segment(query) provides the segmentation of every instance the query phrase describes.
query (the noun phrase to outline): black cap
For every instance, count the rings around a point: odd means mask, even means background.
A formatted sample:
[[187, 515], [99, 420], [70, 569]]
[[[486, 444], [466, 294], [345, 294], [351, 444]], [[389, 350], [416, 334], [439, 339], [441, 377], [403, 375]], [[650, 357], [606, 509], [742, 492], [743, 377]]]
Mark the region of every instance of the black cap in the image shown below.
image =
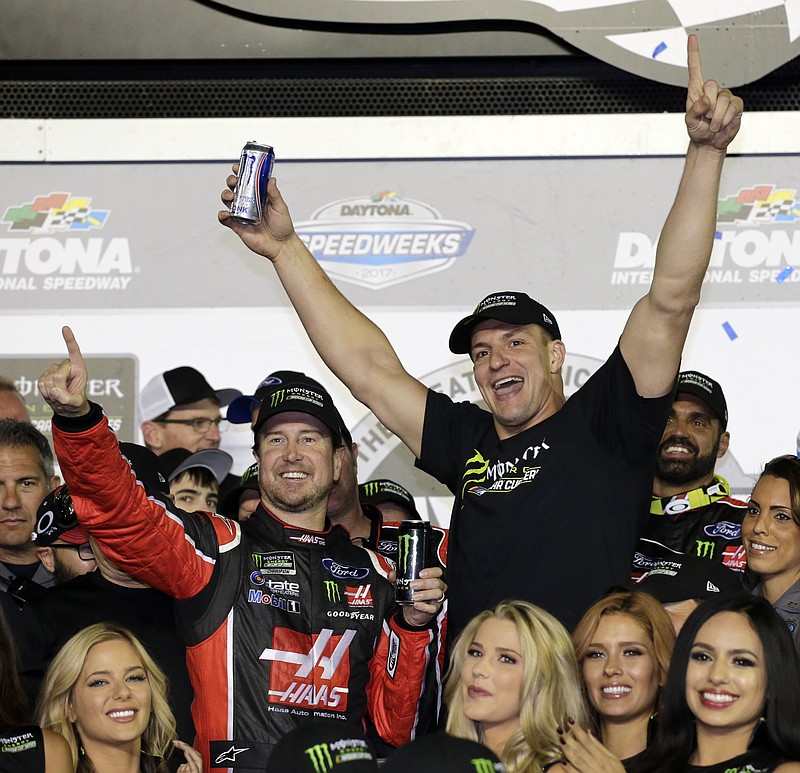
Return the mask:
[[308, 414], [318, 419], [330, 429], [336, 447], [340, 445], [344, 436], [342, 419], [326, 389], [313, 379], [303, 375], [304, 378], [272, 387], [263, 396], [259, 412], [252, 431], [256, 436], [260, 428], [269, 418], [280, 413], [291, 412], [299, 412]]
[[373, 773], [378, 771], [377, 761], [367, 742], [364, 732], [355, 724], [336, 720], [311, 719], [284, 735], [274, 747], [266, 764], [266, 773]]
[[127, 442], [120, 442], [119, 445], [121, 454], [128, 462], [135, 473], [137, 478], [143, 485], [148, 494], [169, 494], [169, 487], [165, 473], [161, 468], [159, 458], [149, 449], [138, 444]]
[[449, 346], [451, 352], [458, 354], [470, 353], [472, 332], [479, 323], [488, 320], [495, 320], [519, 325], [536, 324], [542, 327], [557, 341], [561, 338], [560, 330], [554, 315], [547, 308], [524, 293], [511, 291], [494, 293], [484, 298], [476, 307], [472, 314], [459, 321], [450, 335]]
[[663, 604], [695, 599], [707, 599], [723, 594], [742, 593], [741, 574], [725, 567], [720, 561], [695, 556], [691, 554], [675, 554], [654, 561], [645, 575], [631, 587], [648, 592]]
[[229, 404], [226, 417], [229, 422], [235, 424], [249, 424], [252, 420], [251, 416], [253, 408], [259, 406], [265, 395], [269, 393], [276, 387], [288, 383], [305, 380], [321, 388], [321, 384], [301, 372], [286, 370], [279, 370], [271, 373], [260, 382], [254, 391], [254, 395], [242, 395], [236, 398]]
[[441, 732], [433, 734], [421, 736], [393, 752], [381, 769], [383, 773], [475, 773], [479, 771], [487, 773], [504, 773], [505, 768], [495, 753], [476, 741], [455, 737]]
[[260, 492], [258, 477], [259, 467], [257, 462], [248, 467], [242, 475], [238, 485], [226, 492], [221, 501], [218, 512], [223, 515], [229, 516], [234, 518], [238, 515], [239, 507], [239, 500], [242, 493], [247, 490]]
[[35, 530], [33, 538], [37, 546], [48, 547], [58, 540], [77, 545], [88, 542], [88, 531], [79, 524], [67, 486], [62, 485], [47, 494], [37, 510], [37, 517]]
[[153, 377], [142, 389], [139, 395], [139, 414], [141, 422], [152, 420], [175, 408], [207, 399], [218, 401], [221, 406], [226, 406], [235, 398], [241, 395], [241, 391], [237, 389], [228, 389], [214, 390], [200, 372], [189, 366], [181, 366]]
[[410, 492], [398, 483], [388, 479], [378, 479], [359, 484], [359, 502], [376, 505], [388, 502], [395, 503], [405, 508], [418, 519], [420, 517], [415, 505], [414, 499]]
[[720, 384], [709, 377], [696, 371], [682, 371], [678, 376], [677, 392], [690, 394], [703, 400], [712, 409], [719, 419], [723, 430], [727, 428], [728, 416], [726, 399]]

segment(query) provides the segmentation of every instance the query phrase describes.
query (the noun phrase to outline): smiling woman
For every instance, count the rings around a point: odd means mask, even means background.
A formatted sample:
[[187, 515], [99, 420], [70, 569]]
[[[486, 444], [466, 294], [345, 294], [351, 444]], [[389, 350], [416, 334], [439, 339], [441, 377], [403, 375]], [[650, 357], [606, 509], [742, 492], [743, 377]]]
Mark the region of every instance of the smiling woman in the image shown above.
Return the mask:
[[757, 576], [760, 581], [753, 593], [768, 599], [794, 635], [795, 644], [800, 650], [800, 615], [797, 610], [800, 599], [800, 459], [789, 454], [772, 459], [767, 463], [753, 491], [742, 526], [742, 534], [747, 556], [748, 570]]
[[521, 601], [507, 601], [473, 618], [454, 645], [445, 691], [448, 708], [447, 732], [452, 735], [482, 742], [500, 757], [509, 773], [536, 773], [561, 760], [562, 755], [557, 728], [565, 728], [570, 722], [585, 725], [586, 714], [580, 687], [577, 664], [567, 631], [555, 618], [532, 604]]
[[[112, 624], [100, 623], [83, 629], [68, 641], [53, 660], [45, 678], [37, 709], [37, 716], [42, 726], [58, 732], [66, 738], [72, 750], [73, 761], [79, 773], [140, 773], [161, 773], [167, 769], [163, 759], [170, 747], [175, 734], [175, 721], [166, 698], [166, 677], [141, 644], [128, 630]], [[187, 755], [187, 762], [178, 769], [189, 773], [199, 772], [199, 754], [192, 749]]]
[[621, 591], [607, 595], [589, 608], [577, 626], [572, 637], [584, 680], [584, 687], [601, 741], [615, 757], [628, 764], [645, 749], [659, 692], [664, 683], [675, 641], [675, 635], [669, 615], [655, 598], [641, 591]]
[[640, 763], [632, 768], [637, 773], [717, 773], [747, 771], [797, 773], [800, 769], [800, 729], [796, 720], [800, 715], [800, 661], [782, 621], [765, 600], [743, 595], [728, 595], [704, 602], [689, 617], [678, 638], [663, 693], [655, 736]]

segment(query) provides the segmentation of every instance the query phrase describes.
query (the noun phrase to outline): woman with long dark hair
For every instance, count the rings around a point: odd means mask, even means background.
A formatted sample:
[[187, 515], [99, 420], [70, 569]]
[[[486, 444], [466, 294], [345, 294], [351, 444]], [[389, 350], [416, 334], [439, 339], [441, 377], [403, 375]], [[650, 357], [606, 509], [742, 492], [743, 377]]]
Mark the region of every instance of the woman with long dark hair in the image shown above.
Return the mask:
[[74, 769], [68, 744], [62, 736], [50, 730], [43, 730], [38, 726], [31, 723], [29, 706], [18, 677], [19, 666], [17, 650], [4, 615], [0, 606], [0, 772], [17, 771], [21, 773], [72, 773]]
[[793, 634], [796, 647], [800, 648], [800, 459], [790, 455], [775, 457], [766, 464], [754, 488], [742, 526], [742, 534], [747, 556], [748, 573], [753, 575], [759, 580], [753, 592], [770, 602]]
[[765, 599], [742, 595], [730, 595], [705, 601], [688, 618], [677, 640], [661, 701], [656, 733], [641, 762], [632, 768], [637, 773], [725, 773], [743, 771], [794, 773], [800, 772], [800, 666], [797, 653], [782, 621]]

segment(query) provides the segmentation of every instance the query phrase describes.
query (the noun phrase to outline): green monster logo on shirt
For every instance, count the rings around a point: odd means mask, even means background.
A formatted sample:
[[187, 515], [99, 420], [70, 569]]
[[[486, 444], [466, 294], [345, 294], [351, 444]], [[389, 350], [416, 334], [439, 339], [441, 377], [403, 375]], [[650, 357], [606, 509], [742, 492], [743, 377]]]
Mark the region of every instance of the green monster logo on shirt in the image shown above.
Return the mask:
[[464, 483], [462, 490], [462, 498], [468, 485], [482, 483], [486, 482], [486, 473], [490, 464], [490, 460], [484, 458], [479, 451], [475, 448], [475, 455], [465, 462], [465, 471], [463, 475]]

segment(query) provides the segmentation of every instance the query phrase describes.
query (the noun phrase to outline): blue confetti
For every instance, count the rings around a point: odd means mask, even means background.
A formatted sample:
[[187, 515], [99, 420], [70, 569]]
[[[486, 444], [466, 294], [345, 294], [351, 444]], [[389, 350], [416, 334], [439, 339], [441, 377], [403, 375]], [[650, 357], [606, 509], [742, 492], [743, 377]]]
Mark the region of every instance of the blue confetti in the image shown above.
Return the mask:
[[652, 58], [655, 58], [667, 48], [666, 43], [660, 42], [657, 47], [653, 50]]
[[786, 266], [775, 278], [776, 283], [782, 283], [792, 274], [794, 270], [792, 266]]
[[736, 332], [733, 329], [729, 322], [725, 321], [722, 325], [723, 328], [731, 341], [735, 340], [738, 336]]
[[714, 238], [718, 240], [722, 238], [722, 232], [720, 231], [715, 231]]

